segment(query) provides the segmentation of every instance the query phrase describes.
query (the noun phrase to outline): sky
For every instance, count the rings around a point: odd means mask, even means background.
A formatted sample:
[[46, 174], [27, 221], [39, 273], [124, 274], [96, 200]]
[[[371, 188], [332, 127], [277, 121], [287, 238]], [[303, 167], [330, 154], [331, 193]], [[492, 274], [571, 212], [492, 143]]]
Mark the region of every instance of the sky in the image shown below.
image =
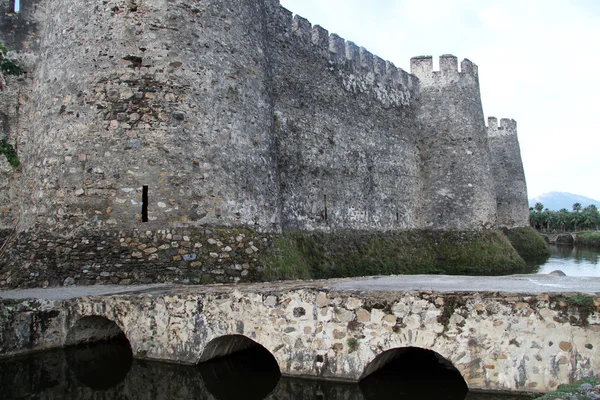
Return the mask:
[[422, 55], [434, 56], [434, 67], [440, 54], [453, 54], [461, 60], [467, 58], [478, 64], [484, 115], [517, 120], [518, 134], [527, 183], [529, 199], [551, 191], [568, 192], [600, 200], [600, 52], [600, 0], [280, 0], [282, 5], [291, 11], [356, 44], [410, 72], [410, 57]]

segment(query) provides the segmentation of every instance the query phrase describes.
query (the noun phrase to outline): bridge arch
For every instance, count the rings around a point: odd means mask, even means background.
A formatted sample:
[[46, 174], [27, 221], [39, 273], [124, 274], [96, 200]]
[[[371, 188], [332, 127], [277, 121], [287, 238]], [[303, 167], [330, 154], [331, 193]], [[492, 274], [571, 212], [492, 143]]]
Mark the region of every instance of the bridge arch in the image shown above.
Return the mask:
[[[468, 391], [468, 387], [466, 381], [458, 369], [447, 359], [435, 351], [418, 347], [409, 346], [389, 349], [375, 357], [365, 368], [360, 378], [361, 387], [374, 383], [377, 391], [386, 385], [390, 386], [401, 384], [406, 386], [417, 385], [421, 382], [427, 382], [429, 387], [419, 386], [419, 390], [430, 390], [435, 391], [441, 389], [448, 392], [448, 399], [454, 399], [452, 392], [456, 394], [456, 399], [463, 399]], [[435, 382], [441, 382], [437, 386]]]
[[68, 367], [80, 383], [95, 390], [106, 390], [115, 386], [124, 380], [128, 374], [133, 362], [133, 354], [131, 345], [125, 333], [114, 321], [102, 316], [93, 315], [79, 318], [69, 329], [65, 339], [65, 355]]
[[[263, 346], [246, 336], [236, 334], [217, 337], [209, 342], [205, 347], [198, 361], [198, 368], [208, 391], [217, 398], [226, 400], [240, 398], [239, 388], [244, 387], [243, 398], [251, 400], [262, 400], [276, 388], [281, 376], [279, 365], [273, 354]], [[238, 384], [230, 385], [234, 381]]]
[[64, 344], [65, 347], [83, 344], [87, 344], [97, 342], [116, 340], [129, 340], [124, 331], [116, 322], [105, 317], [97, 315], [85, 316], [80, 318], [68, 329]]
[[254, 348], [261, 348], [270, 353], [266, 348], [255, 341], [243, 335], [237, 334], [225, 335], [216, 338], [207, 343], [197, 363], [202, 363], [214, 359], [227, 356], [239, 352]]

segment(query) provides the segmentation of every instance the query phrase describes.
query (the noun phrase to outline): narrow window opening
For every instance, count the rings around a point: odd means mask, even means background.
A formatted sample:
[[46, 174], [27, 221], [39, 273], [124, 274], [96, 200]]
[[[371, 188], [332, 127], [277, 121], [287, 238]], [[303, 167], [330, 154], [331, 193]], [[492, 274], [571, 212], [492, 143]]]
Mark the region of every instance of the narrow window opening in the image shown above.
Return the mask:
[[325, 194], [324, 197], [324, 219], [326, 222], [328, 218], [327, 203], [327, 198]]
[[400, 212], [396, 211], [396, 221], [398, 224], [399, 220], [399, 213]]
[[15, 13], [19, 13], [20, 11], [20, 0], [14, 0], [14, 11]]
[[142, 199], [142, 222], [148, 222], [148, 186], [144, 184], [143, 188]]

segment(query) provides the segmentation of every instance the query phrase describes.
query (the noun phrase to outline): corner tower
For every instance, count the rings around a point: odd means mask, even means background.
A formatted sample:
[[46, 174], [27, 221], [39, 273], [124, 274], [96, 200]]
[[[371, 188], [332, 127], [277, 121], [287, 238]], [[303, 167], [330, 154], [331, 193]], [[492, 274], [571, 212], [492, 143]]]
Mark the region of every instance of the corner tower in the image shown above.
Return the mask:
[[423, 185], [421, 215], [424, 229], [483, 229], [493, 227], [496, 219], [496, 205], [490, 155], [480, 94], [477, 66], [468, 60], [462, 61], [460, 72], [456, 56], [444, 55], [440, 57], [440, 71], [433, 71], [433, 61], [431, 56], [411, 58], [411, 72], [420, 79], [420, 106], [417, 112], [421, 133], [419, 143], [421, 151], [421, 172]]
[[510, 228], [528, 226], [529, 214], [528, 209], [527, 190], [517, 133], [517, 125], [515, 120], [509, 119], [501, 119], [499, 126], [497, 118], [489, 116], [487, 130], [496, 190], [497, 212], [497, 226]]
[[30, 117], [32, 125], [25, 139], [22, 186], [27, 196], [22, 208], [22, 229], [73, 234], [82, 231], [92, 232], [206, 226], [249, 226], [259, 230], [276, 230], [276, 188], [271, 134], [272, 106], [269, 97], [263, 2], [251, 0], [173, 2], [165, 0], [144, 1], [134, 0], [87, 1], [62, 0], [39, 3], [37, 38], [39, 42], [38, 62], [34, 71], [35, 110]]

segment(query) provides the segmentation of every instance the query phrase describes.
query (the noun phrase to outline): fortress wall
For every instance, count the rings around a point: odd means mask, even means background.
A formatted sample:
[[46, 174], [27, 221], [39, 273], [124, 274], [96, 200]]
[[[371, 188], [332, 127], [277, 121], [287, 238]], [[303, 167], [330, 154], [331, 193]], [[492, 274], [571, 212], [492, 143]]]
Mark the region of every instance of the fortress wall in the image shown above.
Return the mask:
[[[40, 18], [41, 53], [36, 76], [36, 111], [32, 117], [35, 122], [28, 140], [32, 145], [25, 167], [24, 183], [31, 194], [31, 203], [24, 206], [28, 227], [38, 226], [57, 232], [70, 232], [79, 228], [104, 229], [154, 228], [216, 224], [228, 226], [239, 224], [250, 225], [258, 229], [272, 229], [276, 192], [270, 128], [272, 120], [263, 37], [262, 11], [259, 2], [245, 0], [207, 3], [201, 1], [171, 2], [166, 0], [140, 1], [124, 0], [96, 1], [62, 0], [44, 3]], [[148, 186], [148, 223], [142, 223], [143, 186]]]
[[468, 60], [463, 61], [459, 71], [456, 57], [450, 55], [440, 56], [440, 71], [433, 71], [432, 57], [419, 57], [411, 59], [411, 71], [419, 78], [421, 85], [421, 99], [418, 115], [422, 131], [420, 146], [422, 150], [423, 202], [422, 213], [425, 220], [423, 228], [444, 229], [482, 229], [494, 226], [496, 215], [495, 190], [483, 113], [480, 96], [477, 66]]
[[[167, 0], [23, 0], [19, 16], [0, 15], [2, 40], [15, 47], [29, 74], [0, 96], [0, 116], [9, 122], [5, 131], [18, 148], [22, 165], [16, 175], [0, 163], [0, 240], [16, 225], [20, 234], [10, 239], [0, 263], [0, 285], [31, 286], [69, 282], [165, 282], [190, 277], [192, 282], [251, 280], [263, 267], [261, 248], [274, 242], [270, 234], [296, 230], [310, 231], [363, 230], [448, 229], [470, 230], [493, 227], [496, 222], [496, 190], [479, 92], [477, 66], [465, 59], [459, 72], [455, 56], [442, 56], [440, 72], [433, 71], [431, 57], [412, 59], [412, 75], [280, 7], [279, 0], [175, 1]], [[230, 244], [214, 250], [219, 241], [211, 236], [216, 228], [223, 228]], [[251, 241], [236, 240], [248, 228], [254, 231]], [[169, 237], [189, 237], [186, 246]]]
[[279, 7], [271, 32], [274, 84], [275, 124], [284, 229], [325, 230], [341, 228], [396, 230], [417, 227], [416, 212], [420, 187], [418, 167], [418, 152], [415, 143], [416, 126], [414, 106], [419, 84], [414, 77], [373, 55], [366, 50], [327, 31], [284, 9]]
[[[27, 90], [27, 84], [19, 82], [15, 77], [7, 76], [4, 78], [0, 72], [0, 79], [4, 84], [3, 90], [0, 93], [0, 140], [4, 140], [9, 144], [18, 152], [19, 148], [19, 133], [22, 128], [19, 117], [19, 95], [21, 90]], [[6, 156], [0, 153], [0, 231], [11, 230], [16, 226], [19, 214], [19, 184], [20, 170], [11, 165]], [[2, 234], [0, 234], [0, 247], [2, 244]]]
[[489, 116], [487, 125], [488, 138], [492, 159], [497, 205], [497, 226], [509, 228], [527, 226], [529, 221], [527, 190], [523, 166], [520, 154], [520, 149], [517, 134], [517, 126], [516, 121], [509, 119], [500, 119], [500, 126], [497, 119]]
[[[19, 158], [23, 158], [23, 150], [28, 146], [24, 139], [30, 126], [28, 116], [32, 96], [31, 91], [31, 76], [23, 75], [19, 76], [7, 75], [0, 71], [0, 140], [6, 140], [16, 151]], [[27, 71], [32, 68], [35, 60], [35, 52], [38, 48], [38, 41], [36, 36], [37, 26], [34, 15], [39, 0], [21, 0], [21, 12], [16, 13], [14, 7], [14, 1], [5, 1], [0, 3], [0, 43], [4, 44], [9, 51], [6, 56]], [[21, 169], [12, 167], [5, 156], [0, 155], [0, 247], [5, 237], [17, 226], [20, 214], [20, 185]]]

